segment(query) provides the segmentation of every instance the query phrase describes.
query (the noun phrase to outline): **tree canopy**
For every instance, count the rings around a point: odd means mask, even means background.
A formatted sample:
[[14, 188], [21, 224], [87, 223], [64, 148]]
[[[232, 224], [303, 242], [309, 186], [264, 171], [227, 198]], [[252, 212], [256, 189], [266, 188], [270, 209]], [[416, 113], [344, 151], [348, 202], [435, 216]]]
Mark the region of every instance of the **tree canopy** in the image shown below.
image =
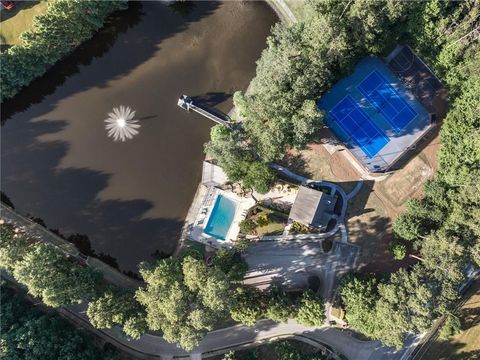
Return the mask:
[[22, 88], [27, 85], [34, 79], [44, 74], [49, 67], [90, 37], [103, 26], [105, 18], [113, 11], [127, 8], [127, 1], [117, 0], [102, 1], [98, 0], [85, 2], [81, 0], [57, 0], [49, 3], [46, 13], [36, 16], [33, 21], [34, 25], [33, 29], [21, 34], [22, 44], [12, 46], [1, 54], [0, 59], [1, 63], [0, 76], [2, 86], [0, 99], [12, 98]]
[[0, 267], [5, 269], [20, 283], [26, 286], [30, 294], [40, 298], [47, 306], [58, 307], [69, 304], [80, 303], [94, 295], [100, 275], [88, 267], [82, 266], [67, 259], [61, 251], [48, 244], [35, 242], [29, 239], [27, 235], [21, 232], [15, 233], [10, 225], [3, 225], [1, 231]]
[[250, 286], [237, 287], [233, 297], [235, 301], [230, 311], [231, 318], [247, 326], [254, 326], [257, 320], [259, 320], [263, 315], [264, 311], [263, 300], [261, 292], [255, 288]]
[[146, 331], [147, 327], [145, 319], [146, 315], [145, 311], [141, 305], [134, 299], [134, 293], [130, 291], [109, 289], [103, 295], [91, 301], [88, 306], [87, 315], [92, 325], [97, 328], [111, 328], [116, 325], [123, 326], [124, 332], [132, 338], [137, 339]]
[[231, 296], [230, 285], [226, 275], [216, 268], [207, 267], [203, 261], [187, 256], [181, 260], [170, 258], [159, 261], [156, 266], [152, 267], [143, 266], [140, 272], [146, 284], [145, 288], [140, 288], [136, 293], [136, 298], [146, 309], [146, 319], [149, 329], [162, 331], [164, 339], [170, 342], [178, 342], [183, 348], [190, 350], [196, 346], [206, 332], [212, 330], [214, 325], [218, 320], [223, 319], [230, 309]]
[[297, 311], [295, 319], [300, 324], [307, 326], [323, 326], [325, 319], [325, 306], [323, 300], [319, 297], [315, 295], [312, 291], [305, 291], [303, 293], [298, 306], [297, 307]]
[[234, 129], [228, 128], [222, 125], [217, 125], [212, 128], [210, 142], [205, 145], [205, 152], [217, 161], [224, 171], [231, 182], [241, 182], [245, 188], [256, 190], [260, 193], [265, 193], [269, 191], [275, 179], [275, 175], [266, 163], [256, 158], [252, 152], [247, 146], [244, 141], [244, 137], [238, 129]]
[[474, 1], [450, 2], [431, 0], [415, 4], [416, 11], [408, 21], [405, 37], [413, 47], [443, 79], [450, 93], [451, 106], [443, 122], [440, 132], [442, 145], [438, 154], [439, 168], [434, 178], [425, 185], [423, 198], [409, 201], [406, 212], [396, 219], [393, 229], [397, 237], [413, 242], [413, 248], [422, 260], [408, 271], [402, 269], [383, 278], [369, 277], [365, 278], [353, 277], [346, 278], [341, 290], [342, 300], [346, 307], [346, 317], [350, 324], [372, 338], [379, 339], [389, 345], [401, 346], [408, 331], [423, 332], [441, 315], [448, 313], [459, 297], [459, 289], [465, 278], [464, 269], [467, 264], [479, 264], [480, 236], [480, 186], [478, 180], [480, 176], [480, 97], [480, 48], [478, 40], [467, 35], [477, 26], [480, 10]]
[[0, 346], [0, 358], [15, 360], [56, 360], [60, 359], [91, 360], [112, 360], [116, 358], [114, 353], [102, 352], [93, 345], [93, 340], [55, 314], [44, 314], [3, 285], [0, 292], [1, 299]]

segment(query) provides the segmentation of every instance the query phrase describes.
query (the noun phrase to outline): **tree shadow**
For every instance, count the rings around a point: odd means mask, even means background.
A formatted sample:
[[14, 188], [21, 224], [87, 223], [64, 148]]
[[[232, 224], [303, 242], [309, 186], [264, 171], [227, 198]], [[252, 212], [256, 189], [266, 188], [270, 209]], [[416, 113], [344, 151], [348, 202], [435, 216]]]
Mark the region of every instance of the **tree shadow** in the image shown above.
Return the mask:
[[472, 345], [461, 342], [454, 342], [451, 340], [446, 340], [436, 339], [431, 346], [428, 352], [424, 354], [424, 358], [448, 359], [449, 360], [480, 360], [480, 350], [476, 349], [477, 350], [465, 351], [463, 350], [467, 345]]
[[144, 116], [138, 119], [140, 121], [144, 121], [154, 119], [158, 117], [158, 115], [147, 115], [149, 116]]
[[[172, 12], [170, 8], [161, 2], [129, 2], [129, 9], [112, 13], [107, 19], [103, 28], [91, 38], [79, 46], [71, 53], [55, 64], [42, 76], [34, 80], [14, 97], [3, 102], [1, 109], [1, 118], [2, 124], [15, 113], [24, 111], [34, 104], [42, 102], [46, 96], [54, 94], [49, 108], [41, 107], [42, 112], [49, 112], [59, 100], [72, 94], [94, 87], [108, 86], [108, 82], [116, 78], [125, 76], [150, 58], [157, 51], [162, 41], [184, 30], [193, 22], [197, 22], [213, 13], [220, 4], [215, 2], [204, 2], [198, 3], [187, 17], [183, 17]], [[56, 89], [65, 82], [67, 78], [79, 72], [94, 61], [102, 64], [85, 76], [73, 86], [56, 93]], [[163, 22], [162, 26], [158, 27], [159, 18]], [[106, 53], [111, 53], [111, 57], [105, 57]], [[117, 56], [121, 56], [121, 61], [117, 60]]]
[[220, 109], [215, 107], [216, 106], [221, 104], [228, 100], [233, 95], [222, 92], [211, 93], [211, 92], [204, 95], [191, 96], [191, 97], [195, 104], [220, 118], [224, 120], [229, 121], [229, 116]]
[[174, 1], [174, 2], [168, 5], [174, 12], [178, 14], [184, 18], [188, 17], [191, 13], [196, 5], [194, 1]]
[[[111, 176], [102, 172], [84, 168], [58, 168], [58, 163], [65, 155], [69, 148], [66, 142], [55, 141], [49, 142], [40, 142], [36, 139], [44, 134], [60, 131], [66, 125], [64, 121], [46, 121], [18, 123], [16, 129], [22, 136], [10, 132], [10, 137], [3, 137], [2, 189], [16, 188], [14, 195], [5, 192], [3, 197], [14, 203], [20, 213], [29, 213], [41, 218], [35, 220], [46, 227], [56, 229], [54, 231], [73, 243], [86, 255], [95, 256], [113, 266], [124, 270], [136, 272], [138, 263], [145, 260], [154, 262], [158, 257], [153, 255], [157, 249], [162, 249], [164, 254], [173, 254], [183, 223], [182, 219], [146, 218], [142, 216], [153, 207], [153, 203], [146, 200], [102, 200], [96, 195], [108, 186]], [[21, 183], [21, 191], [13, 184]]]
[[374, 273], [378, 274], [385, 273], [390, 273], [402, 268], [406, 268], [416, 263], [418, 261], [407, 256], [404, 260], [394, 260], [388, 249], [388, 245], [393, 239], [391, 227], [391, 222], [389, 218], [377, 215], [368, 219], [368, 222], [361, 221], [361, 219], [357, 219], [348, 223], [348, 228], [349, 238], [356, 239], [354, 243], [360, 247], [360, 256], [357, 263], [358, 271], [362, 273]]
[[[375, 183], [373, 180], [364, 180], [362, 186], [360, 190], [353, 198], [349, 200], [348, 208], [346, 216], [346, 220], [347, 220], [353, 217], [362, 215], [376, 210], [372, 208], [366, 208], [366, 205], [373, 190]], [[338, 183], [341, 187], [348, 189], [353, 189], [358, 183], [358, 181], [351, 182], [342, 182]]]
[[246, 252], [246, 260], [249, 265], [249, 272], [245, 279], [246, 283], [262, 288], [266, 288], [273, 284], [281, 285], [290, 291], [308, 288], [311, 284], [308, 280], [314, 277], [318, 278], [317, 288], [321, 296], [327, 299], [331, 297], [338, 282], [338, 277], [343, 273], [352, 270], [359, 248], [350, 244], [334, 242], [331, 251], [325, 253], [322, 248], [322, 242], [317, 240], [303, 240], [288, 242], [261, 242], [251, 245]]
[[283, 159], [281, 160], [280, 164], [286, 167], [295, 173], [308, 178], [312, 178], [313, 174], [307, 170], [307, 160], [303, 157], [301, 153], [297, 153], [287, 152]]
[[[258, 337], [261, 332], [270, 330], [277, 326], [276, 322], [269, 320], [262, 320], [256, 323], [255, 327], [239, 326], [231, 327], [228, 332], [224, 331], [221, 335], [222, 337], [222, 341], [226, 344], [241, 344], [245, 343], [246, 339], [254, 339]], [[214, 333], [210, 333], [202, 340], [197, 348], [193, 349], [193, 353], [196, 350], [203, 350], [203, 357], [207, 357], [211, 353], [218, 352], [223, 349], [221, 347], [215, 348], [215, 350], [211, 352], [211, 345], [208, 344], [219, 334]], [[231, 347], [230, 345], [225, 347], [227, 349]]]
[[[194, 183], [198, 180], [191, 164], [200, 164], [202, 136], [208, 136], [209, 126], [199, 127], [189, 132], [195, 119], [187, 119], [181, 111], [178, 120], [168, 129], [167, 122], [155, 122], [152, 114], [162, 114], [156, 110], [146, 110], [148, 125], [161, 123], [160, 131], [170, 130], [169, 134], [175, 134], [175, 144], [161, 141], [150, 132], [143, 131], [131, 142], [122, 147], [117, 143], [104, 141], [101, 118], [88, 124], [86, 116], [97, 116], [97, 109], [112, 99], [106, 97], [95, 101], [98, 94], [88, 97], [83, 92], [111, 87], [111, 82], [130, 73], [153, 57], [166, 39], [215, 12], [220, 3], [204, 2], [196, 3], [188, 17], [183, 19], [162, 2], [131, 2], [129, 10], [112, 14], [104, 28], [90, 40], [86, 42], [12, 99], [2, 104], [2, 123], [10, 118], [2, 129], [2, 188], [15, 204], [17, 211], [40, 216], [48, 227], [56, 229], [67, 238], [81, 233], [89, 239], [71, 238], [87, 251], [94, 252], [99, 258], [103, 254], [117, 261], [119, 268], [125, 271], [136, 271], [139, 261], [153, 261], [174, 251], [183, 223], [183, 216], [179, 204], [196, 190], [187, 181]], [[143, 109], [153, 100], [145, 95], [147, 87], [143, 84], [127, 95], [142, 103]], [[110, 193], [113, 183], [126, 173], [129, 179], [119, 185]], [[182, 148], [191, 148], [185, 161], [181, 157]], [[176, 169], [170, 173], [157, 165], [159, 160], [166, 163], [166, 169]], [[137, 147], [135, 141], [148, 136], [150, 140]], [[83, 155], [93, 149], [91, 157], [101, 161], [90, 161]], [[175, 191], [160, 189], [175, 182]], [[114, 102], [124, 94], [117, 91], [112, 96]], [[82, 101], [75, 100], [67, 105], [61, 105], [77, 96], [82, 97]], [[131, 188], [155, 189], [151, 192], [136, 191]], [[179, 160], [189, 164], [185, 169], [179, 166]], [[86, 126], [99, 124], [99, 128], [92, 130]], [[87, 112], [87, 106], [95, 107], [95, 112]], [[102, 156], [109, 149], [114, 156]], [[80, 113], [84, 117], [71, 115], [74, 111]], [[83, 135], [78, 135], [82, 129], [87, 129]], [[159, 181], [152, 186], [152, 178]], [[172, 109], [177, 110], [176, 105], [172, 102]], [[138, 182], [132, 185], [131, 178]], [[108, 103], [105, 109], [112, 109]], [[39, 106], [31, 106], [41, 101]]]
[[8, 49], [12, 45], [6, 43], [5, 37], [0, 34], [0, 53], [2, 53]]
[[432, 127], [414, 146], [408, 148], [403, 154], [393, 165], [389, 170], [390, 172], [397, 171], [404, 168], [412, 159], [419, 155], [427, 147], [432, 145], [432, 141], [439, 135], [441, 124], [437, 122], [436, 126]]
[[191, 96], [192, 100], [202, 106], [212, 107], [217, 106], [217, 105], [222, 103], [232, 97], [232, 94], [227, 93], [223, 92], [208, 92], [207, 94], [201, 95]]

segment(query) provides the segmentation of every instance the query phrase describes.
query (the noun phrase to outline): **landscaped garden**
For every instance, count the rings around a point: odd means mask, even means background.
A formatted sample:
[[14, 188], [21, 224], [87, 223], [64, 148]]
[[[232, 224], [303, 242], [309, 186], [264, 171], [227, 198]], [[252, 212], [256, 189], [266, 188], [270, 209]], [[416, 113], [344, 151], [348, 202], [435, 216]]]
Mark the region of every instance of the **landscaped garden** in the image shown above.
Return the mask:
[[263, 236], [268, 235], [281, 235], [286, 225], [288, 218], [287, 214], [276, 209], [258, 204], [249, 210], [245, 219], [240, 224], [240, 230], [242, 234]]
[[298, 222], [294, 221], [291, 225], [289, 232], [289, 234], [295, 235], [300, 234], [304, 234], [317, 233], [319, 232], [318, 229], [312, 228], [308, 226], [302, 224]]

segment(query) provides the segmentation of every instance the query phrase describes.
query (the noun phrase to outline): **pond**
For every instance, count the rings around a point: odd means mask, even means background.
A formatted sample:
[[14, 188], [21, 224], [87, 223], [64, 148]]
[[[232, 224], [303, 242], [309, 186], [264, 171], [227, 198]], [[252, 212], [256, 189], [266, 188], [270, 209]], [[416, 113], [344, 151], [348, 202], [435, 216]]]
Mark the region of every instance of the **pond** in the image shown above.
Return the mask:
[[[255, 72], [255, 62], [260, 56], [271, 26], [278, 20], [272, 10], [263, 2], [227, 2], [179, 3], [175, 10], [161, 2], [131, 2], [129, 10], [115, 13], [102, 31], [75, 51], [11, 100], [2, 104], [2, 191], [20, 213], [42, 219], [47, 226], [73, 241], [85, 252], [109, 259], [124, 271], [136, 271], [138, 263], [171, 255], [176, 247], [183, 222], [201, 177], [204, 144], [208, 139], [213, 122], [194, 113], [188, 113], [176, 106], [179, 95], [187, 94], [226, 113], [231, 108], [233, 91], [246, 89]], [[141, 125], [139, 134], [125, 142], [115, 142], [106, 135], [104, 120], [112, 108], [120, 105], [126, 105], [134, 109]]]

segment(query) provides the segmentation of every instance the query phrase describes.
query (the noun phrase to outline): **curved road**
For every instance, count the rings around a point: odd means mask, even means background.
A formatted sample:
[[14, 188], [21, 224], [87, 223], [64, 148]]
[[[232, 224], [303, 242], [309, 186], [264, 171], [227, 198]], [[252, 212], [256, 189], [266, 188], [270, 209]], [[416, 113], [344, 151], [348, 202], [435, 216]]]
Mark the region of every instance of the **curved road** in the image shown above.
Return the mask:
[[[286, 323], [279, 324], [266, 320], [258, 322], [254, 327], [236, 326], [222, 329], [208, 333], [197, 348], [190, 354], [172, 344], [166, 342], [162, 337], [150, 334], [145, 334], [138, 340], [130, 340], [122, 333], [120, 327], [102, 330], [94, 329], [90, 324], [85, 314], [86, 308], [85, 303], [60, 309], [61, 314], [123, 350], [139, 358], [150, 359], [197, 358], [203, 353], [210, 353], [214, 351], [225, 352], [240, 345], [251, 344], [260, 344], [269, 339], [273, 339], [279, 336], [285, 336], [298, 334], [329, 345], [352, 360], [402, 359], [403, 352], [398, 353], [389, 348], [383, 346], [378, 342], [362, 342], [351, 337], [348, 332], [342, 332], [336, 328], [326, 327], [318, 329], [308, 328], [297, 324], [293, 321]], [[317, 260], [322, 258], [318, 248], [318, 243], [310, 244], [303, 242], [290, 241], [283, 245], [278, 245], [277, 258], [280, 259], [282, 254], [286, 254], [281, 246], [286, 246], [293, 255], [306, 251], [305, 261], [310, 262], [309, 268], [321, 272], [322, 265]], [[51, 241], [48, 231], [39, 225], [27, 220], [11, 209], [2, 206], [2, 218], [9, 222], [9, 220], [17, 225], [25, 225], [25, 230], [34, 234], [43, 241]], [[332, 258], [328, 261], [335, 270], [332, 274], [345, 270], [351, 264], [352, 254], [342, 252], [352, 246], [342, 243], [335, 243], [341, 251], [336, 259]], [[55, 244], [68, 255], [73, 249], [65, 248], [60, 243]], [[294, 271], [301, 270], [302, 260], [297, 258], [298, 268]], [[270, 251], [266, 247], [263, 252], [267, 256]], [[4, 278], [12, 280], [8, 275], [3, 273]], [[115, 282], [121, 283], [120, 278], [114, 278]], [[261, 265], [261, 251], [258, 260]], [[332, 250], [331, 254], [336, 254], [336, 250]], [[286, 267], [287, 272], [293, 270]]]

